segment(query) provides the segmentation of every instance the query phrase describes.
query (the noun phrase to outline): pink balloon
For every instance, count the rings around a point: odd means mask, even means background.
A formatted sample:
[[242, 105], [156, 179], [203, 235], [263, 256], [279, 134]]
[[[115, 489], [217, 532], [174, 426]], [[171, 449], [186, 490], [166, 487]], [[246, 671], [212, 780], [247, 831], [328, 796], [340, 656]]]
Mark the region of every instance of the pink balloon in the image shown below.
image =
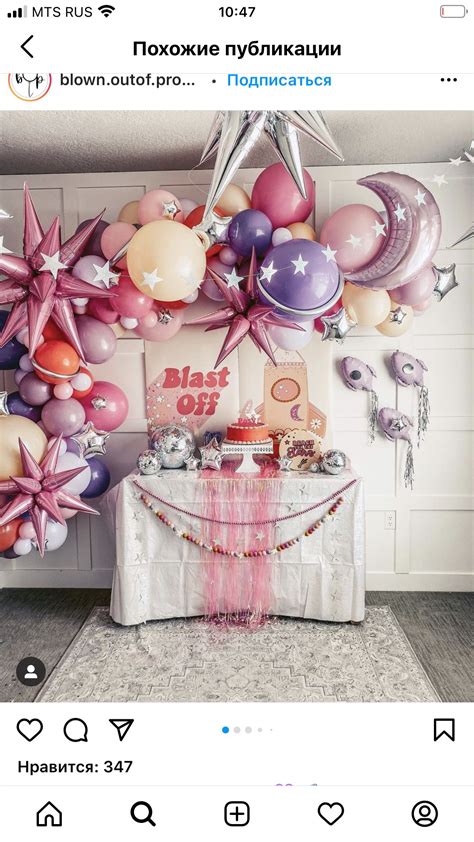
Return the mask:
[[[88, 283], [93, 284], [97, 272], [93, 265], [100, 267], [105, 265], [106, 261], [102, 256], [88, 255], [79, 259], [75, 265], [72, 271], [73, 276]], [[102, 283], [98, 282], [97, 286], [103, 287]]]
[[76, 323], [86, 362], [93, 364], [99, 364], [105, 362], [112, 357], [116, 349], [117, 339], [112, 329], [106, 324], [88, 315], [81, 315], [76, 319]]
[[436, 283], [436, 279], [431, 264], [421, 270], [420, 274], [407, 284], [390, 290], [390, 296], [392, 300], [400, 304], [404, 304], [414, 306], [424, 302], [427, 297], [430, 301]]
[[33, 372], [28, 374], [22, 380], [19, 386], [19, 394], [23, 401], [33, 406], [40, 406], [44, 404], [51, 398], [52, 392], [52, 386], [41, 380]]
[[87, 313], [91, 316], [106, 324], [116, 324], [119, 320], [119, 314], [112, 308], [109, 299], [91, 299], [88, 304], [87, 309]]
[[[183, 221], [182, 207], [180, 202], [173, 194], [166, 190], [159, 188], [146, 193], [139, 202], [138, 209], [138, 218], [141, 225], [161, 219], [172, 219], [176, 221]], [[176, 211], [173, 211], [173, 205], [176, 205]]]
[[183, 198], [179, 200], [185, 219], [197, 206], [198, 208], [198, 203], [191, 199], [187, 198]]
[[278, 228], [273, 231], [272, 238], [272, 244], [274, 247], [288, 241], [292, 239], [291, 231], [286, 228]]
[[322, 226], [319, 238], [319, 242], [325, 247], [329, 245], [331, 249], [336, 250], [335, 258], [338, 265], [343, 272], [351, 272], [359, 270], [373, 259], [381, 248], [384, 239], [382, 235], [376, 236], [375, 224], [383, 224], [381, 216], [371, 207], [361, 204], [351, 204], [340, 208], [331, 215]]
[[313, 210], [315, 201], [315, 192], [314, 183], [309, 173], [304, 170], [304, 181], [307, 193], [307, 200], [302, 197], [292, 177], [282, 163], [276, 163], [265, 169], [256, 180], [252, 193], [252, 208], [262, 211], [270, 218], [274, 229], [285, 227], [292, 223], [305, 221]]
[[140, 319], [152, 310], [154, 300], [137, 288], [126, 273], [122, 273], [119, 282], [118, 286], [114, 288], [115, 296], [110, 301], [111, 306], [121, 317]]
[[112, 431], [119, 427], [126, 419], [128, 412], [128, 401], [124, 392], [116, 385], [106, 381], [96, 381], [91, 392], [80, 401], [85, 412], [85, 416], [86, 420], [92, 422], [97, 429], [101, 429], [107, 431]]
[[419, 315], [423, 313], [430, 308], [434, 300], [434, 296], [430, 293], [424, 300], [420, 301], [415, 305], [412, 305], [415, 315]]
[[144, 316], [139, 320], [139, 324], [145, 328], [152, 328], [156, 325], [158, 321], [158, 317], [157, 313], [153, 310], [152, 310]]
[[60, 400], [66, 400], [72, 397], [74, 391], [73, 386], [68, 382], [55, 385], [53, 389], [54, 397]]
[[158, 320], [153, 327], [148, 327], [140, 323], [135, 329], [136, 334], [147, 341], [160, 342], [168, 340], [177, 334], [183, 323], [184, 317], [184, 310], [175, 309], [171, 311], [173, 317], [168, 323], [161, 323], [159, 320], [159, 309], [157, 310]]
[[71, 519], [76, 516], [77, 512], [77, 510], [75, 510], [67, 508], [61, 508], [61, 512], [65, 520], [67, 520]]
[[[130, 223], [122, 222], [114, 222], [108, 226], [103, 233], [101, 239], [101, 249], [108, 261], [133, 237], [136, 232], [135, 226]], [[126, 255], [122, 260], [118, 262], [117, 266], [122, 269], [126, 269]]]
[[236, 252], [229, 246], [224, 246], [219, 253], [219, 259], [222, 264], [232, 267], [236, 264], [238, 260], [238, 256]]
[[36, 531], [34, 527], [32, 522], [29, 520], [23, 523], [20, 527], [19, 532], [20, 538], [24, 539], [33, 540], [36, 538]]
[[73, 398], [66, 400], [60, 400], [53, 398], [43, 407], [41, 419], [44, 425], [49, 434], [56, 436], [62, 434], [65, 436], [71, 436], [78, 432], [84, 425], [86, 418], [84, 409], [80, 402]]

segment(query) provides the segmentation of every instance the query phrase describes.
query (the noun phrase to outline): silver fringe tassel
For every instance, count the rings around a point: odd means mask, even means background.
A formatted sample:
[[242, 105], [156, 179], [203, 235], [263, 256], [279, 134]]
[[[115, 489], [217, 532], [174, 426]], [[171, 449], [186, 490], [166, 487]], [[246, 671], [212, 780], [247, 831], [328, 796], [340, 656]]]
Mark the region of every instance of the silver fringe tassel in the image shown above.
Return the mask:
[[370, 408], [368, 420], [369, 426], [369, 440], [372, 444], [375, 440], [377, 426], [378, 414], [378, 399], [377, 395], [375, 391], [371, 390], [369, 393], [370, 397]]
[[420, 387], [418, 402], [418, 446], [419, 448], [428, 428], [430, 415], [430, 407], [428, 389], [425, 385]]
[[404, 475], [405, 487], [413, 490], [414, 474], [413, 446], [411, 442], [408, 442], [407, 449], [407, 455], [406, 457]]

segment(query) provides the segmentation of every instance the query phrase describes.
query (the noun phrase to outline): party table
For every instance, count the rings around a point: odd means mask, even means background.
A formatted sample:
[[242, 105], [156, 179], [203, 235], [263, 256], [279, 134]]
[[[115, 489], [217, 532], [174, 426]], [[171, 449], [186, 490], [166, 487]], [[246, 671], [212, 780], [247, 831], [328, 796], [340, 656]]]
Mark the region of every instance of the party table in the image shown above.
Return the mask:
[[[209, 599], [217, 612], [253, 610], [255, 600], [266, 602], [264, 613], [337, 622], [361, 622], [364, 617], [365, 594], [364, 501], [362, 480], [348, 471], [336, 476], [304, 472], [274, 473], [267, 476], [247, 475], [208, 471], [164, 470], [153, 476], [128, 475], [103, 500], [102, 507], [115, 536], [116, 557], [111, 600], [111, 616], [117, 623], [127, 626], [157, 619], [209, 615]], [[203, 548], [177, 532], [205, 542], [208, 547], [232, 548], [237, 551], [232, 559]], [[244, 557], [260, 547], [273, 547], [262, 559]], [[303, 534], [320, 518], [325, 520], [307, 536]], [[328, 511], [338, 498], [340, 503], [335, 513]], [[286, 542], [291, 545], [278, 551]]]

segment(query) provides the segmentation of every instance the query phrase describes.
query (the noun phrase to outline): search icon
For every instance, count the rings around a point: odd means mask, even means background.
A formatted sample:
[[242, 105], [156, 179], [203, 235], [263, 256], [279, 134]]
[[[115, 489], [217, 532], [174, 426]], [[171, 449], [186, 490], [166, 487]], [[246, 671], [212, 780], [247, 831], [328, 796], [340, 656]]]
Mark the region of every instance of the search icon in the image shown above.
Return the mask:
[[149, 823], [156, 828], [156, 824], [153, 819], [153, 811], [151, 806], [148, 802], [142, 801], [138, 801], [133, 804], [130, 811], [133, 820], [138, 823]]

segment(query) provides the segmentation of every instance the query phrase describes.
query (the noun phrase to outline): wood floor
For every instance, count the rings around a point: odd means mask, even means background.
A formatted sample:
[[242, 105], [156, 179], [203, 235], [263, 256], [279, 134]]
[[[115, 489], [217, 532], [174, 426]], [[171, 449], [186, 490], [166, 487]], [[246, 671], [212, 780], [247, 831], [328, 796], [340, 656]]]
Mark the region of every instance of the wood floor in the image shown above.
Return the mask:
[[[21, 685], [15, 677], [16, 664], [24, 657], [34, 655], [45, 663], [49, 675], [82, 626], [92, 607], [109, 603], [109, 591], [91, 590], [47, 590], [5, 589], [0, 591], [0, 702], [33, 701], [39, 689]], [[368, 605], [390, 605], [416, 654], [443, 701], [450, 702], [474, 702], [474, 670], [472, 642], [474, 595], [459, 593], [399, 593], [373, 592], [366, 595]]]

